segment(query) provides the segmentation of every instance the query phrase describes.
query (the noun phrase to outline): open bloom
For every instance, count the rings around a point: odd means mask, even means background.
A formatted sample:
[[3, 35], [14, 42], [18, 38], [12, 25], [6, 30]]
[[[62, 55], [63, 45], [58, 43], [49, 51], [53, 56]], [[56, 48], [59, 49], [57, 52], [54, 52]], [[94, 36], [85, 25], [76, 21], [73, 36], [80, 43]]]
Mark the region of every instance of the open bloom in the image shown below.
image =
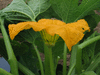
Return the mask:
[[[58, 35], [64, 40], [69, 50], [70, 51], [71, 51], [71, 47], [76, 44], [83, 38], [84, 34], [83, 34], [86, 30], [90, 31], [90, 29], [87, 22], [83, 19], [76, 21], [78, 22], [69, 23], [67, 24], [59, 20], [45, 19], [41, 19], [37, 22], [23, 22], [16, 24], [11, 24], [8, 26], [9, 30], [10, 38], [13, 40], [16, 35], [21, 31], [25, 29], [28, 29], [33, 28], [34, 31], [40, 31], [41, 34], [44, 40], [51, 41], [53, 41], [55, 43], [58, 38], [59, 38]], [[52, 43], [53, 42], [49, 43], [52, 44]]]

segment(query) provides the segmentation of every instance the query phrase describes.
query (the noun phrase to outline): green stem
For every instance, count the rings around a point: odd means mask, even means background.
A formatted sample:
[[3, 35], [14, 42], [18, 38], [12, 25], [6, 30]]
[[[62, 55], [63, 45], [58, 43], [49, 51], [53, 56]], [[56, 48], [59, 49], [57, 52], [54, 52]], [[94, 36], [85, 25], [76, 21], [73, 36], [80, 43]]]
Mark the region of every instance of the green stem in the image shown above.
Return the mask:
[[[77, 44], [73, 46], [71, 54], [70, 63], [69, 70], [70, 70], [75, 62], [76, 65], [76, 59], [77, 47], [78, 45]], [[75, 73], [75, 67], [72, 72], [71, 70], [71, 75], [74, 75]]]
[[5, 19], [1, 18], [1, 32], [2, 32], [5, 44], [8, 56], [8, 61], [10, 65], [11, 71], [11, 73], [15, 75], [19, 75], [18, 72], [18, 68], [17, 61], [12, 48], [10, 41], [5, 28], [4, 25], [4, 20]]
[[91, 43], [95, 42], [100, 39], [100, 35], [98, 36], [97, 36], [86, 41], [80, 44], [79, 47], [82, 49], [90, 44], [93, 44]]
[[26, 75], [36, 75], [34, 73], [27, 68], [21, 64], [22, 63], [16, 62], [18, 63], [18, 67], [20, 71], [24, 73]]
[[0, 69], [0, 74], [3, 75], [12, 75], [12, 74], [1, 68]]
[[76, 59], [76, 71], [78, 75], [80, 75], [81, 71], [82, 63], [82, 49], [77, 46], [77, 50]]
[[49, 53], [50, 61], [50, 65], [51, 75], [56, 75], [55, 72], [54, 64], [52, 54], [52, 47], [49, 47]]
[[81, 73], [81, 69], [82, 65], [81, 67], [82, 63], [82, 57], [81, 59], [82, 55], [82, 49], [90, 44], [91, 44], [96, 41], [100, 39], [100, 35], [98, 36], [97, 36], [84, 42], [79, 45], [78, 45], [77, 49], [76, 60], [76, 71], [78, 75]]
[[63, 62], [63, 75], [64, 75], [68, 74], [66, 72], [67, 68], [66, 70], [67, 64], [66, 65], [67, 60], [66, 62], [67, 58], [67, 47], [65, 43], [64, 45], [64, 49]]
[[41, 75], [44, 75], [43, 66], [41, 58], [38, 50], [35, 44], [33, 43], [32, 43], [36, 52], [39, 62], [41, 71]]
[[45, 75], [51, 75], [50, 68], [50, 61], [49, 58], [50, 60], [49, 55], [49, 50], [47, 46], [46, 46], [44, 42], [44, 52], [45, 58], [44, 62], [45, 66]]
[[55, 72], [54, 63], [52, 57], [53, 59], [52, 54], [52, 47], [48, 46], [45, 44], [44, 43], [44, 48], [45, 60], [45, 75], [56, 75]]
[[[71, 75], [75, 67], [75, 61], [69, 70], [68, 75]], [[75, 75], [74, 73], [73, 75]]]

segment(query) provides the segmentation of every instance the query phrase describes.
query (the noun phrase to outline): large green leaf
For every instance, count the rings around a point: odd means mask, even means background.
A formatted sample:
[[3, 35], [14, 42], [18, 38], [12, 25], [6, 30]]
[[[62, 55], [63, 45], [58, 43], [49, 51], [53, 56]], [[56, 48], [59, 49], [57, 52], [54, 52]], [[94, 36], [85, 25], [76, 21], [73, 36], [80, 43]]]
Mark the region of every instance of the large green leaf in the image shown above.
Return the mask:
[[28, 5], [22, 0], [13, 0], [10, 5], [3, 9], [2, 11], [5, 12], [15, 12], [23, 14], [28, 17], [33, 21], [35, 20], [36, 16], [45, 11], [49, 8], [50, 4], [49, 4], [48, 0], [30, 0], [28, 4]]
[[52, 52], [54, 57], [57, 58], [58, 56], [62, 59], [64, 47], [64, 41], [60, 38], [59, 38], [56, 43], [54, 47], [52, 48]]
[[[60, 20], [61, 20], [57, 14], [56, 14], [52, 8], [51, 6], [49, 9], [39, 15], [36, 19], [38, 20], [42, 18], [48, 18], [46, 19], [56, 18]], [[53, 13], [52, 14], [52, 12], [53, 12]]]
[[94, 20], [98, 23], [100, 20], [100, 15], [99, 15], [96, 14], [91, 16], [96, 19]]
[[25, 15], [30, 18], [32, 19], [30, 20], [34, 20], [34, 17], [35, 15], [31, 8], [22, 0], [13, 0], [10, 5], [3, 9], [3, 12], [17, 12]]
[[40, 36], [40, 33], [39, 32], [35, 32], [31, 27], [31, 29], [25, 30], [20, 32], [19, 35], [29, 42], [32, 43], [34, 42], [36, 38]]
[[78, 1], [80, 0], [51, 0], [51, 3], [54, 10], [60, 17], [60, 19], [61, 17], [63, 21], [67, 23], [77, 21], [77, 20], [82, 18], [87, 15], [88, 12], [98, 7], [100, 7], [100, 0], [82, 0], [82, 4], [81, 2], [80, 6]]
[[30, 70], [34, 73], [36, 74], [34, 75], [39, 75], [38, 71], [39, 73], [39, 67], [38, 60], [35, 56], [34, 58], [33, 52], [31, 52], [31, 45], [29, 46], [28, 44], [29, 48], [28, 52], [20, 56], [19, 62], [21, 63]]
[[[16, 56], [19, 56], [27, 52], [29, 48], [28, 47], [26, 44], [17, 42], [18, 41], [11, 41], [11, 44], [14, 52]], [[2, 39], [0, 39], [0, 53], [3, 57], [7, 59], [7, 54], [5, 44], [4, 45], [4, 40]]]
[[44, 43], [42, 38], [41, 37], [37, 37], [39, 38], [36, 38], [35, 43], [36, 44], [39, 51], [43, 53], [44, 53]]
[[33, 18], [35, 18], [41, 13], [48, 9], [50, 6], [49, 0], [30, 0], [28, 3], [29, 7], [31, 8], [35, 15], [35, 17]]

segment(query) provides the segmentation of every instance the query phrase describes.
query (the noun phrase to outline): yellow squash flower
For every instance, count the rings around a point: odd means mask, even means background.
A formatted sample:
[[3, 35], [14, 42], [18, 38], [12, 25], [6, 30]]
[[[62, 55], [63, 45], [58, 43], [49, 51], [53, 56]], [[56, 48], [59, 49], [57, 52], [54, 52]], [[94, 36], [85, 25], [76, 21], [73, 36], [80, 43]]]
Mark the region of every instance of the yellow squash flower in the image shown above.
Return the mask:
[[71, 47], [79, 42], [84, 36], [84, 34], [83, 34], [86, 30], [90, 31], [90, 27], [89, 27], [87, 22], [83, 19], [76, 21], [78, 22], [69, 23], [67, 24], [59, 20], [45, 19], [41, 19], [37, 22], [23, 22], [16, 24], [11, 24], [8, 26], [9, 30], [10, 38], [13, 40], [17, 34], [21, 31], [25, 29], [28, 29], [33, 28], [34, 31], [40, 31], [40, 33], [42, 36], [42, 37], [44, 40], [45, 41], [48, 43], [49, 40], [49, 44], [54, 45], [52, 44], [56, 44], [55, 43], [59, 37], [60, 36], [65, 42], [69, 50], [70, 51], [71, 51]]

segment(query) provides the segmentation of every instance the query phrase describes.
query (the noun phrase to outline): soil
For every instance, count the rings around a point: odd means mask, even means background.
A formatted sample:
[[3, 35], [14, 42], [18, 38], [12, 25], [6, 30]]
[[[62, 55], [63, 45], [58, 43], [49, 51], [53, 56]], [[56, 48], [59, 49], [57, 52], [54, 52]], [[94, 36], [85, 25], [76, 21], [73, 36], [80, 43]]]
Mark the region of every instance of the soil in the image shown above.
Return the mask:
[[0, 11], [3, 7], [4, 8], [14, 0], [0, 0]]

